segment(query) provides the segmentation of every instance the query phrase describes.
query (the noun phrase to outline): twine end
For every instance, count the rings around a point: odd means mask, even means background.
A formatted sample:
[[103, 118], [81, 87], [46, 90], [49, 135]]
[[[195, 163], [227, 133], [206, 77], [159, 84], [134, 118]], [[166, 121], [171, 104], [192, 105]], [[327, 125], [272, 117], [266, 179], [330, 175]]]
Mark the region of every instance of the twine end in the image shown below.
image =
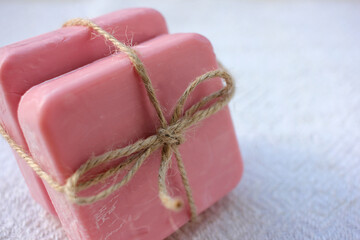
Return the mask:
[[160, 198], [163, 204], [167, 209], [178, 212], [179, 211], [181, 211], [184, 207], [184, 203], [182, 199], [178, 197], [174, 198], [171, 197], [167, 195], [161, 195]]

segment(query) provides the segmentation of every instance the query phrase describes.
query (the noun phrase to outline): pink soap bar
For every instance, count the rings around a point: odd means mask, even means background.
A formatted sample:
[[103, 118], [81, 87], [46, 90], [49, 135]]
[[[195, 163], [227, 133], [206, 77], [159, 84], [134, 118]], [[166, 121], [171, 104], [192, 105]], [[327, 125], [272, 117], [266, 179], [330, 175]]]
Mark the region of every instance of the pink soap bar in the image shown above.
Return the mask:
[[[85, 27], [68, 27], [4, 47], [0, 49], [0, 119], [1, 123], [16, 142], [27, 149], [27, 145], [24, 138], [18, 123], [17, 112], [19, 102], [22, 95], [31, 87], [47, 80], [75, 69], [110, 54], [111, 50], [110, 45], [104, 41], [101, 37], [94, 38], [90, 30]], [[110, 32], [121, 41], [133, 45], [150, 39], [156, 36], [167, 33], [166, 23], [160, 13], [152, 9], [140, 8], [116, 11], [93, 20]], [[40, 178], [15, 154], [20, 168], [24, 176], [33, 197], [51, 213], [55, 213], [51, 202]]]
[[[62, 184], [73, 172], [93, 154], [98, 155], [115, 148], [123, 147], [140, 139], [155, 134], [159, 124], [155, 111], [148, 99], [144, 86], [126, 56], [121, 53], [97, 61], [87, 66], [32, 88], [22, 97], [19, 108], [19, 120], [31, 153], [45, 171]], [[45, 184], [64, 228], [70, 239], [117, 240], [124, 239], [163, 239], [189, 220], [189, 211], [185, 193], [178, 170], [174, 161], [168, 173], [168, 189], [172, 196], [179, 196], [185, 200], [185, 209], [177, 213], [165, 209], [158, 197], [158, 172], [160, 164], [160, 150], [151, 155], [129, 183], [115, 192], [107, 198], [89, 205], [78, 205], [70, 203], [62, 193], [57, 192]], [[242, 162], [228, 107], [222, 110], [189, 129], [185, 134], [186, 140], [179, 148], [185, 165], [197, 208], [199, 214], [234, 188], [242, 175]], [[212, 47], [208, 40], [198, 34], [176, 34], [161, 36], [134, 47], [145, 65], [168, 120], [176, 103], [186, 88], [197, 76], [218, 68]], [[192, 93], [186, 105], [186, 109], [205, 96], [223, 87], [221, 80], [217, 78], [202, 84]], [[85, 191], [85, 195], [97, 193], [106, 186], [120, 180], [122, 173]]]

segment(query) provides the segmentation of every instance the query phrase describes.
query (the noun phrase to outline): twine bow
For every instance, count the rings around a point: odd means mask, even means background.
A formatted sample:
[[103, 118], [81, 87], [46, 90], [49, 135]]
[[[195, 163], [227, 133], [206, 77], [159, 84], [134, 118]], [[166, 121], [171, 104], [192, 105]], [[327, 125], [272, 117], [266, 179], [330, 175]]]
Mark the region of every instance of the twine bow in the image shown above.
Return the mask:
[[[190, 84], [177, 102], [170, 121], [167, 122], [162, 111], [149, 77], [143, 64], [134, 49], [120, 42], [114, 37], [99, 26], [89, 20], [83, 19], [74, 19], [65, 23], [64, 26], [86, 26], [96, 31], [107, 40], [111, 42], [116, 48], [127, 55], [135, 69], [145, 86], [149, 99], [156, 111], [160, 123], [160, 127], [155, 134], [125, 147], [109, 151], [101, 155], [93, 157], [80, 166], [71, 177], [68, 178], [65, 185], [61, 185], [45, 172], [21, 146], [17, 145], [1, 126], [0, 132], [9, 143], [12, 148], [16, 151], [41, 178], [48, 182], [50, 186], [56, 190], [64, 193], [71, 202], [78, 204], [90, 204], [105, 198], [130, 181], [148, 157], [157, 149], [162, 148], [161, 157], [161, 162], [158, 179], [159, 191], [159, 197], [163, 205], [168, 209], [178, 211], [183, 208], [184, 202], [179, 198], [170, 196], [167, 190], [166, 183], [166, 176], [171, 163], [172, 156], [175, 155], [177, 166], [179, 170], [186, 193], [190, 209], [192, 221], [197, 215], [196, 208], [191, 189], [181, 155], [178, 148], [185, 140], [184, 134], [187, 129], [197, 123], [222, 109], [230, 100], [234, 92], [234, 87], [232, 77], [226, 71], [221, 69], [210, 71], [198, 77]], [[216, 77], [224, 78], [226, 84], [223, 88], [203, 98], [184, 112], [184, 105], [188, 97], [196, 88], [200, 83]], [[78, 196], [78, 193], [112, 176], [121, 172], [127, 166], [132, 166], [127, 173], [121, 180], [98, 193], [90, 196]], [[81, 181], [82, 177], [91, 170], [103, 164], [127, 156], [126, 160], [104, 172], [98, 174], [94, 177], [85, 181]]]

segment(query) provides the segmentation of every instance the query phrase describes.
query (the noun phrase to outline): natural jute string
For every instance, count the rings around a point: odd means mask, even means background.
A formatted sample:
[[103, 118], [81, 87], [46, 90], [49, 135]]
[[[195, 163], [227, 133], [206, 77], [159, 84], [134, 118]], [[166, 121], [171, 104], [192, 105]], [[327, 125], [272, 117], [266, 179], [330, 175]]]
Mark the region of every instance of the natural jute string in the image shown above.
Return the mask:
[[[28, 153], [11, 138], [2, 126], [0, 126], [0, 133], [10, 145], [27, 163], [32, 169], [56, 191], [63, 192], [70, 201], [77, 204], [90, 204], [105, 198], [129, 182], [139, 169], [147, 158], [151, 154], [162, 146], [162, 156], [158, 179], [159, 191], [159, 197], [162, 203], [166, 208], [176, 211], [181, 210], [184, 204], [180, 198], [170, 196], [167, 190], [166, 181], [167, 172], [171, 164], [172, 155], [174, 154], [186, 193], [191, 213], [192, 221], [197, 216], [196, 207], [183, 162], [178, 147], [185, 141], [184, 132], [190, 127], [222, 109], [230, 100], [234, 92], [234, 87], [232, 77], [224, 70], [216, 70], [210, 71], [198, 77], [191, 83], [177, 102], [170, 123], [166, 120], [149, 77], [143, 63], [139, 58], [135, 50], [122, 43], [95, 23], [85, 19], [74, 19], [65, 23], [64, 26], [86, 26], [95, 31], [109, 41], [119, 50], [127, 55], [144, 85], [151, 103], [155, 109], [161, 125], [156, 134], [145, 139], [141, 139], [134, 143], [125, 147], [109, 151], [99, 156], [92, 157], [77, 169], [73, 175], [69, 177], [64, 185], [60, 184], [44, 171]], [[201, 82], [216, 77], [224, 78], [226, 84], [222, 89], [205, 97], [184, 112], [184, 105], [188, 97]], [[78, 196], [78, 193], [110, 177], [123, 171], [126, 166], [132, 166], [120, 182], [115, 183], [104, 190], [94, 195], [84, 197]], [[102, 173], [98, 174], [89, 180], [81, 180], [86, 173], [100, 165], [123, 157], [128, 157], [125, 161], [114, 167]]]

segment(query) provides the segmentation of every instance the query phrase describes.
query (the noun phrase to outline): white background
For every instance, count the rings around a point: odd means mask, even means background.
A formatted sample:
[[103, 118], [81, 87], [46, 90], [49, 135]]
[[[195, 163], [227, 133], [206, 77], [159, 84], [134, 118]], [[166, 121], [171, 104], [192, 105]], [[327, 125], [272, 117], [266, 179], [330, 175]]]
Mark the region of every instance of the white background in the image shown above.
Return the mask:
[[[0, 47], [8, 44], [59, 28], [66, 20], [76, 17], [95, 17], [121, 8], [145, 6], [158, 9], [166, 17], [170, 32], [197, 32], [206, 36], [213, 44], [218, 57], [235, 76], [237, 83], [237, 94], [230, 105], [245, 166], [243, 179], [235, 190], [203, 214], [201, 223], [182, 228], [169, 239], [342, 239], [360, 239], [360, 2], [350, 1], [211, 1], [154, 1], [90, 1], [44, 1], [0, 1]], [[58, 221], [46, 213], [31, 199], [21, 175], [6, 143], [0, 139], [0, 239], [67, 239]]]

